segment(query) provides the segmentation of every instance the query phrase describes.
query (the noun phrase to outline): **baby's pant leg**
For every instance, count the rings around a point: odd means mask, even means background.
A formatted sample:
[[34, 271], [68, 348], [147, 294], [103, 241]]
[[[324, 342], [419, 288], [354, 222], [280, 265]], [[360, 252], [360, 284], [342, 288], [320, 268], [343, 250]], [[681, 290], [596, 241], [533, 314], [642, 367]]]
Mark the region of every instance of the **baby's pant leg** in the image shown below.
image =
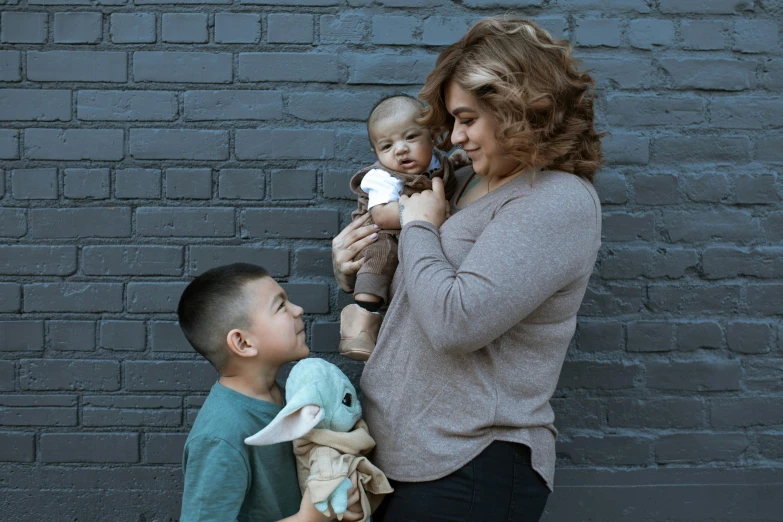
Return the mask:
[[381, 233], [376, 241], [364, 249], [362, 253], [367, 260], [358, 272], [354, 289], [354, 295], [362, 293], [372, 294], [381, 298], [384, 303], [388, 303], [388, 293], [390, 285], [398, 264], [397, 251], [397, 238], [393, 235]]

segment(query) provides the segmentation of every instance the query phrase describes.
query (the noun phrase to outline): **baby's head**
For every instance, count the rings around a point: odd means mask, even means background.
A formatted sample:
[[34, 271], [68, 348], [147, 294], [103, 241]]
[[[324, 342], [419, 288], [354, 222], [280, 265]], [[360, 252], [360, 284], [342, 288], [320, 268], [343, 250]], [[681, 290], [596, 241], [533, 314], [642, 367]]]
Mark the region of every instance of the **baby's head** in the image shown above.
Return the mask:
[[260, 266], [243, 263], [236, 263], [211, 269], [195, 278], [185, 289], [180, 299], [177, 311], [180, 325], [186, 337], [195, 350], [207, 359], [222, 376], [227, 371], [241, 371], [242, 366], [278, 368], [284, 363], [305, 358], [309, 354], [302, 318], [302, 308], [289, 302], [285, 291], [271, 278], [266, 270]]
[[367, 123], [367, 128], [373, 151], [382, 165], [391, 170], [407, 174], [417, 175], [427, 171], [431, 162], [434, 143], [429, 130], [415, 122], [423, 109], [421, 102], [407, 95], [395, 95], [383, 99], [373, 108]]

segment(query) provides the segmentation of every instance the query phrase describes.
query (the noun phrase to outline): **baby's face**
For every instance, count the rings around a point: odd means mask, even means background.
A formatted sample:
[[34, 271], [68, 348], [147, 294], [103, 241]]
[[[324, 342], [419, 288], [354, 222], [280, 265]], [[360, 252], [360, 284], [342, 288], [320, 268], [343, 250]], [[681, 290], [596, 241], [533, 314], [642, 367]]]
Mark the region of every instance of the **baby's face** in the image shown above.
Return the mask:
[[403, 109], [393, 115], [377, 121], [370, 130], [370, 136], [374, 151], [382, 165], [389, 169], [402, 173], [416, 175], [425, 172], [428, 168], [432, 158], [433, 143], [430, 132], [416, 124], [414, 120], [417, 115], [417, 111], [412, 109]]

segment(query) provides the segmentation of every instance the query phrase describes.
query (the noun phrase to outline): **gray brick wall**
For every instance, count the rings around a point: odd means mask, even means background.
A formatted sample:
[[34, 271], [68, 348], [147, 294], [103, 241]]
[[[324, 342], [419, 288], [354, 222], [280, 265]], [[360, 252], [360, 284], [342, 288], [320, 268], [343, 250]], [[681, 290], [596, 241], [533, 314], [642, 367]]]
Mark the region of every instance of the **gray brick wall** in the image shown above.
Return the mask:
[[783, 67], [780, 2], [751, 0], [133, 0], [5, 0], [0, 18], [0, 496], [4, 520], [175, 520], [178, 516], [182, 479], [179, 466], [182, 443], [216, 374], [191, 351], [176, 325], [175, 304], [188, 279], [214, 266], [239, 260], [264, 264], [305, 310], [310, 347], [358, 379], [362, 367], [335, 355], [339, 309], [350, 300], [333, 284], [328, 241], [348, 220], [355, 203], [347, 186], [351, 173], [371, 160], [362, 120], [375, 99], [394, 92], [417, 93], [441, 46], [458, 39], [477, 18], [508, 11], [534, 19], [558, 37], [568, 38], [597, 80], [597, 126], [612, 133], [605, 141], [607, 163], [596, 184], [604, 205], [604, 242], [553, 402], [559, 427], [557, 484], [545, 521], [776, 520], [783, 511], [783, 208]]

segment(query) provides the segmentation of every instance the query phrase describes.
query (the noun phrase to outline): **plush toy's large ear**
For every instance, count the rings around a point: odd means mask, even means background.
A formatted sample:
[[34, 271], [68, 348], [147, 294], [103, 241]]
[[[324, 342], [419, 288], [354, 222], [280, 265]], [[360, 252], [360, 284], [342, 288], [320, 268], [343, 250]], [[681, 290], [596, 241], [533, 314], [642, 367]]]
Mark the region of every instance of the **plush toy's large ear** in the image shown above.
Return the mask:
[[261, 431], [245, 439], [245, 444], [258, 446], [269, 445], [285, 441], [290, 441], [303, 436], [317, 425], [325, 417], [317, 389], [308, 386], [298, 391], [272, 421]]

